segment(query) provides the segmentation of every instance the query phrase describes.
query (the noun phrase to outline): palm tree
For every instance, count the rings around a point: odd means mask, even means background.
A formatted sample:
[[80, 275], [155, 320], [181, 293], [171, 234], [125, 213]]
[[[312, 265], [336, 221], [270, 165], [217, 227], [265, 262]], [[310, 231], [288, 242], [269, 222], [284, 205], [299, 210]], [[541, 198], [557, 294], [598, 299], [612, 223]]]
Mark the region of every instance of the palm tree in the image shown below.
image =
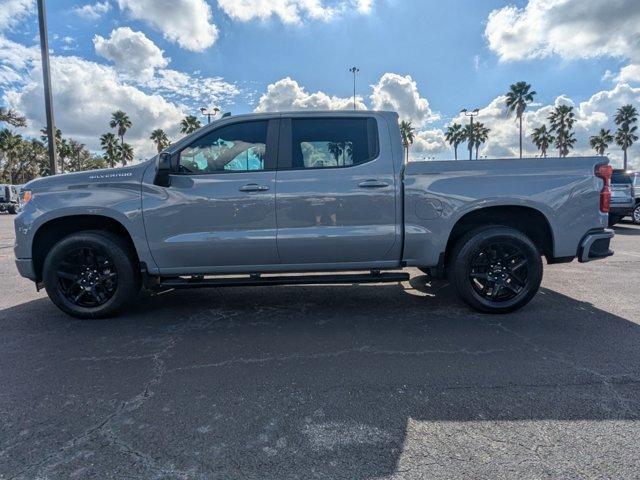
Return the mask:
[[26, 127], [27, 125], [26, 119], [18, 114], [14, 111], [10, 109], [4, 107], [0, 107], [0, 122], [4, 122], [15, 127]]
[[522, 158], [523, 145], [522, 141], [523, 137], [523, 114], [528, 104], [532, 102], [536, 92], [531, 90], [531, 85], [523, 81], [510, 85], [510, 89], [506, 96], [506, 100], [507, 114], [515, 112], [517, 118], [519, 122], [519, 148], [520, 158]]
[[546, 125], [542, 125], [541, 127], [535, 128], [531, 137], [533, 142], [536, 146], [541, 152], [541, 156], [546, 158], [548, 148], [552, 145], [555, 140], [555, 138], [549, 130], [548, 132]]
[[329, 151], [334, 158], [336, 162], [336, 165], [339, 165], [339, 158], [343, 155], [345, 147], [345, 146], [344, 142], [330, 142], [327, 147]]
[[124, 167], [133, 160], [134, 156], [133, 148], [129, 144], [125, 143], [117, 146], [117, 157]]
[[58, 156], [60, 171], [60, 173], [64, 173], [66, 170], [66, 160], [72, 155], [72, 150], [69, 141], [66, 139], [62, 138], [59, 145], [58, 150]]
[[404, 120], [400, 122], [400, 130], [404, 149], [405, 155], [405, 161], [408, 162], [409, 158], [409, 148], [413, 143], [415, 139], [415, 130], [410, 121], [404, 121]]
[[201, 123], [196, 117], [192, 115], [187, 115], [180, 123], [180, 132], [184, 134], [188, 134], [192, 133], [201, 128]]
[[151, 132], [150, 139], [155, 143], [157, 148], [157, 152], [159, 153], [170, 145], [170, 142], [166, 134], [163, 129], [156, 129]]
[[556, 134], [555, 145], [558, 148], [560, 157], [566, 157], [576, 141], [571, 131], [575, 122], [575, 116], [572, 106], [564, 105], [558, 105], [550, 114], [548, 118], [550, 122], [550, 129]]
[[473, 128], [473, 136], [475, 151], [475, 155], [476, 161], [478, 158], [479, 150], [480, 146], [484, 144], [488, 139], [489, 134], [491, 130], [483, 125], [485, 124], [479, 122], [475, 122]]
[[[58, 160], [60, 169], [60, 173], [64, 173], [65, 171], [66, 160], [69, 152], [68, 147], [65, 140], [63, 139], [61, 130], [56, 127], [54, 136], [55, 138], [56, 149], [58, 154]], [[48, 144], [48, 132], [46, 128], [43, 128], [40, 130], [41, 134], [41, 140], [47, 144]]]
[[16, 180], [17, 177], [16, 172], [18, 171], [19, 167], [23, 140], [21, 135], [14, 134], [7, 129], [3, 129], [0, 133], [0, 151], [5, 159], [3, 167], [0, 173], [3, 182], [12, 183], [17, 183]]
[[484, 123], [478, 122], [465, 125], [461, 131], [461, 141], [464, 142], [464, 141], [468, 142], [468, 148], [472, 153], [475, 148], [475, 158], [478, 159], [479, 150], [480, 146], [488, 140], [490, 129], [485, 127]]
[[622, 148], [624, 155], [624, 169], [628, 169], [628, 162], [627, 151], [638, 138], [638, 137], [635, 133], [637, 129], [636, 123], [638, 119], [638, 113], [635, 107], [629, 104], [627, 104], [618, 109], [614, 120], [618, 128], [615, 138], [616, 143]]
[[458, 146], [464, 141], [463, 130], [462, 124], [454, 123], [448, 126], [445, 134], [445, 138], [448, 143], [454, 147], [454, 152], [455, 160], [458, 160], [457, 151]]
[[117, 157], [117, 149], [118, 145], [116, 137], [113, 133], [104, 133], [100, 138], [100, 142], [101, 146], [104, 151], [104, 159], [109, 163], [110, 168], [114, 168]]
[[614, 139], [613, 135], [611, 134], [611, 130], [607, 129], [601, 128], [600, 132], [596, 135], [590, 137], [590, 146], [595, 150], [598, 155], [603, 156], [605, 152], [609, 145]]
[[83, 162], [83, 158], [86, 151], [85, 149], [85, 145], [73, 139], [69, 139], [67, 143], [68, 154], [69, 158], [69, 171], [80, 171], [84, 170]]
[[110, 123], [110, 128], [117, 128], [117, 134], [120, 139], [120, 144], [123, 145], [124, 143], [124, 136], [126, 132], [132, 125], [131, 121], [125, 112], [121, 110], [118, 110], [114, 112], [113, 111]]

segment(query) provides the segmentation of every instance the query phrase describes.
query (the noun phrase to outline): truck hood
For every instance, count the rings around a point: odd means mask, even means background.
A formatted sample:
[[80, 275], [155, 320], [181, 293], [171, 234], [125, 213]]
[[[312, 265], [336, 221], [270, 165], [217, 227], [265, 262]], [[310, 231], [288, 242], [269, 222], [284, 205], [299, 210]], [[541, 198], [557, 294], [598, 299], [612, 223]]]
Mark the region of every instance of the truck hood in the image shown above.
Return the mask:
[[141, 182], [144, 172], [149, 165], [155, 161], [155, 156], [153, 159], [130, 166], [117, 168], [94, 170], [62, 174], [35, 179], [27, 183], [22, 189], [35, 191], [64, 189], [73, 186], [77, 186], [86, 185], [92, 183], [98, 183]]

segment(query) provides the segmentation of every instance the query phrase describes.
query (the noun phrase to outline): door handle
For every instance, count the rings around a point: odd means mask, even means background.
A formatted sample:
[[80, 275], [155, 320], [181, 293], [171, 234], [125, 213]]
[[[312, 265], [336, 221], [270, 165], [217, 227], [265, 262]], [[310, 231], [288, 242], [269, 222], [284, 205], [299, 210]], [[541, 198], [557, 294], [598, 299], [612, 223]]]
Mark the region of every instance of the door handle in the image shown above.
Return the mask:
[[358, 182], [358, 187], [363, 188], [381, 188], [388, 187], [389, 183], [382, 181], [381, 181], [374, 179], [368, 179], [370, 180], [363, 181], [359, 183]]
[[239, 188], [239, 191], [244, 192], [257, 192], [268, 191], [269, 187], [267, 186], [255, 184], [251, 183], [253, 184], [248, 184], [243, 186]]

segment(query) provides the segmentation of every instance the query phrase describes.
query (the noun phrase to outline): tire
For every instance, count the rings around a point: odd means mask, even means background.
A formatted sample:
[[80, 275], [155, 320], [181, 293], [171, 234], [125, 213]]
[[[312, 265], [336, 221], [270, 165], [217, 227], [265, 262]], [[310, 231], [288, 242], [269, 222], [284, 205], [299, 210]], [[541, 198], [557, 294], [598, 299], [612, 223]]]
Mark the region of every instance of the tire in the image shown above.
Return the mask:
[[479, 312], [500, 314], [514, 311], [526, 305], [535, 295], [539, 289], [543, 273], [542, 259], [539, 250], [529, 237], [515, 229], [503, 226], [491, 226], [472, 231], [463, 236], [455, 245], [451, 255], [448, 270], [449, 280], [465, 303]]
[[622, 217], [623, 216], [609, 214], [608, 226], [611, 227], [612, 227], [621, 221]]
[[638, 203], [633, 211], [631, 216], [633, 223], [639, 225], [640, 223], [640, 203]]
[[7, 212], [10, 214], [16, 214], [17, 212], [17, 207], [14, 205], [9, 205], [11, 206], [7, 207]]
[[109, 232], [97, 231], [85, 231], [72, 234], [57, 242], [46, 256], [43, 267], [43, 279], [45, 288], [49, 297], [56, 306], [69, 315], [81, 319], [94, 319], [112, 317], [124, 310], [138, 295], [141, 285], [141, 277], [136, 258], [127, 243], [120, 237]]

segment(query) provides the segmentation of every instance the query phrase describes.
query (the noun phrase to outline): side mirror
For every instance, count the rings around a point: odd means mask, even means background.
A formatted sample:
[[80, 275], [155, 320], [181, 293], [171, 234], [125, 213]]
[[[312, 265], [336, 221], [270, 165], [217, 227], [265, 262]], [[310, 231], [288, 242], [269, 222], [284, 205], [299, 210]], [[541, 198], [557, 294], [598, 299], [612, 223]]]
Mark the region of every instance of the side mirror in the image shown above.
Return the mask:
[[168, 187], [170, 186], [171, 180], [170, 176], [171, 170], [171, 161], [172, 155], [169, 153], [161, 152], [158, 157], [157, 164], [157, 170], [155, 179], [154, 183], [159, 186]]

